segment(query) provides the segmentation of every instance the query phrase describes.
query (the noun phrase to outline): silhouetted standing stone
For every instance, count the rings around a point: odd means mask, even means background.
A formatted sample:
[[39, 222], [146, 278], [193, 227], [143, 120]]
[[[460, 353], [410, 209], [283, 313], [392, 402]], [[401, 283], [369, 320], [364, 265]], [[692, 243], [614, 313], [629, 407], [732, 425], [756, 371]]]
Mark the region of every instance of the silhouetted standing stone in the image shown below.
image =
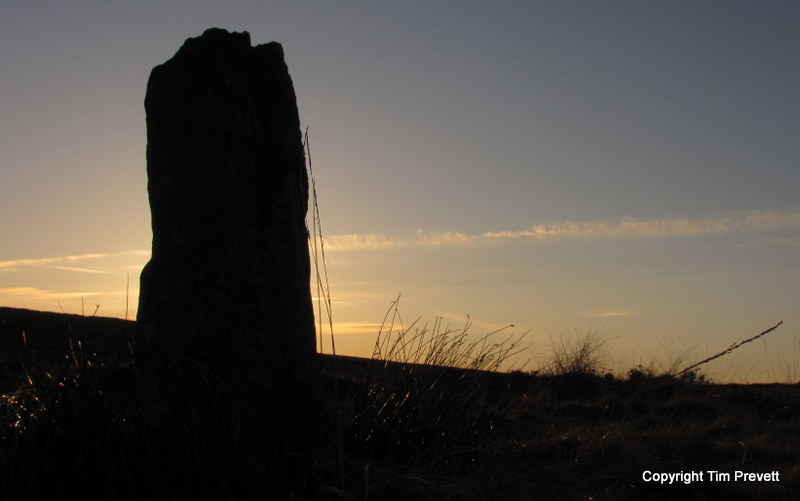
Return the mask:
[[274, 42], [251, 47], [249, 33], [231, 33], [214, 27], [198, 38], [189, 38], [170, 60], [152, 69], [146, 93], [148, 193], [152, 215], [152, 257], [142, 273], [137, 323], [136, 360], [144, 372], [177, 366], [195, 366], [205, 376], [293, 392], [297, 385], [309, 385], [315, 348], [313, 313], [310, 292], [310, 266], [305, 218], [308, 199], [308, 185], [295, 94], [280, 44]]

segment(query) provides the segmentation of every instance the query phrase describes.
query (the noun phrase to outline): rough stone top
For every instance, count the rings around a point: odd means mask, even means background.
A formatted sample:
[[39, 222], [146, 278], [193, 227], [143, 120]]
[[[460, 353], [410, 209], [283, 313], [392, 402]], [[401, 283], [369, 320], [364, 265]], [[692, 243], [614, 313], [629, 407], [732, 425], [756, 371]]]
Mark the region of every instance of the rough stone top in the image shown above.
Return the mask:
[[214, 27], [208, 29], [200, 36], [186, 39], [184, 43], [171, 59], [156, 67], [168, 65], [185, 63], [189, 65], [195, 65], [199, 63], [203, 66], [213, 66], [223, 62], [229, 62], [233, 59], [244, 58], [249, 58], [285, 61], [281, 43], [273, 42], [252, 46], [249, 32], [245, 31], [239, 32], [230, 32], [221, 28]]
[[230, 32], [224, 29], [216, 27], [212, 27], [204, 31], [202, 35], [198, 37], [192, 37], [187, 39], [179, 51], [188, 50], [202, 44], [226, 44], [232, 47], [238, 47], [242, 49], [247, 49], [251, 47], [251, 41], [249, 32], [245, 31], [239, 32]]
[[282, 51], [281, 45], [277, 42], [271, 42], [253, 47], [251, 45], [250, 33], [246, 31], [238, 32], [230, 32], [221, 28], [214, 27], [208, 29], [199, 37], [188, 38], [176, 54], [176, 56], [187, 55], [197, 52], [202, 52], [214, 47], [235, 52], [239, 51], [244, 52], [266, 46], [275, 46]]
[[[273, 42], [252, 46], [249, 32], [231, 32], [217, 27], [208, 29], [200, 36], [186, 39], [178, 51], [168, 60], [154, 67], [149, 78], [145, 100], [145, 108], [149, 110], [152, 105], [173, 107], [194, 106], [203, 100], [205, 95], [209, 93], [219, 96], [226, 94], [230, 100], [236, 100], [230, 95], [241, 94], [254, 96], [258, 94], [261, 101], [291, 101], [292, 114], [299, 130], [299, 120], [296, 109], [294, 89], [284, 57], [283, 49], [280, 43]], [[274, 113], [274, 104], [264, 104]], [[191, 113], [185, 109], [186, 119]], [[148, 119], [148, 127], [152, 126]]]

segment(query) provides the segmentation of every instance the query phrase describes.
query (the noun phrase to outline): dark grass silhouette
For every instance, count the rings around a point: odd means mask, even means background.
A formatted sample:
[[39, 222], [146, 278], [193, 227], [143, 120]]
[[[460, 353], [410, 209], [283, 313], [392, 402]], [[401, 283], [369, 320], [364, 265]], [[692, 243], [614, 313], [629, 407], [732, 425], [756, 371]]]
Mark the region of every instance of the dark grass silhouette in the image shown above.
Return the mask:
[[[336, 356], [318, 356], [327, 422], [320, 419], [317, 434], [291, 436], [290, 416], [274, 415], [271, 405], [237, 401], [242, 389], [216, 388], [212, 401], [175, 404], [182, 381], [155, 389], [133, 376], [131, 369], [113, 362], [130, 354], [88, 349], [90, 337], [116, 341], [131, 324], [21, 310], [1, 309], [0, 318], [5, 374], [0, 441], [0, 499], [41, 500], [80, 494], [83, 499], [468, 499], [733, 499], [792, 500], [800, 483], [796, 423], [800, 415], [799, 386], [711, 384], [692, 372], [677, 376], [635, 368], [624, 378], [581, 372], [508, 373]], [[780, 482], [710, 482], [664, 485], [641, 481], [645, 469], [660, 471], [779, 472]], [[413, 338], [416, 330], [394, 329], [395, 340]], [[50, 351], [38, 349], [31, 340], [49, 340]]]

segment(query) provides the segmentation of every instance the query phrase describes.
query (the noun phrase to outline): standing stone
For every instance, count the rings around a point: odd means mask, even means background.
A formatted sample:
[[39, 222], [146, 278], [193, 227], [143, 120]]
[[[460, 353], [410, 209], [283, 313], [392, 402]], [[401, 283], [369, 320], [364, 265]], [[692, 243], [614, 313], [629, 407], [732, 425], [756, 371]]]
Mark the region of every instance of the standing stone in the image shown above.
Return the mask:
[[252, 47], [248, 32], [234, 33], [212, 27], [199, 37], [188, 39], [171, 59], [153, 69], [148, 82], [146, 97], [148, 193], [152, 216], [152, 256], [141, 275], [136, 347], [137, 365], [144, 371], [162, 375], [172, 367], [183, 374], [188, 367], [205, 377], [293, 393], [297, 385], [310, 385], [315, 346], [314, 323], [310, 289], [310, 265], [305, 217], [308, 203], [308, 186], [296, 99], [281, 45], [274, 42]]

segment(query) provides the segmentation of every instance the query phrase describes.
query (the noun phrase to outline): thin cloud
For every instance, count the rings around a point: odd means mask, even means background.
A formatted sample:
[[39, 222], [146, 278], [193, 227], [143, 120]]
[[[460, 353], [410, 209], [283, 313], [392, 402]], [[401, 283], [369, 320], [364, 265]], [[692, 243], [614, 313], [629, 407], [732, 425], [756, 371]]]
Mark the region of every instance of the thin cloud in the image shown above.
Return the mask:
[[608, 311], [590, 315], [590, 316], [594, 317], [605, 318], [622, 317], [626, 317], [634, 315], [634, 313], [629, 311]]
[[551, 224], [535, 225], [527, 229], [512, 231], [494, 231], [477, 234], [467, 234], [455, 231], [433, 232], [417, 231], [415, 238], [406, 239], [376, 234], [331, 236], [325, 239], [325, 246], [333, 251], [378, 250], [407, 247], [439, 247], [444, 246], [467, 247], [515, 241], [543, 241], [561, 239], [665, 238], [670, 237], [712, 235], [765, 231], [785, 228], [800, 227], [800, 210], [788, 211], [766, 210], [693, 219], [688, 218], [656, 219], [650, 220], [626, 217], [615, 222], [599, 221], [565, 221]]
[[[339, 307], [348, 306], [351, 304], [349, 301], [341, 299], [335, 298], [331, 298], [330, 302], [332, 306], [341, 306]], [[324, 304], [327, 300], [327, 298], [314, 295], [312, 295], [312, 303], [316, 308], [320, 303]]]
[[336, 251], [359, 250], [378, 250], [402, 247], [413, 245], [413, 241], [377, 234], [347, 234], [343, 235], [336, 235], [324, 238], [324, 244], [326, 249]]
[[466, 234], [459, 232], [452, 231], [444, 232], [425, 232], [421, 230], [417, 230], [417, 237], [414, 245], [425, 246], [471, 246], [477, 244], [480, 238], [479, 236]]
[[103, 293], [97, 292], [62, 292], [40, 289], [32, 287], [15, 287], [13, 288], [0, 288], [0, 296], [10, 296], [16, 298], [21, 298], [37, 300], [45, 300], [60, 299], [76, 297], [83, 297], [100, 295]]
[[94, 254], [74, 255], [45, 258], [21, 259], [6, 261], [0, 261], [0, 270], [7, 269], [14, 269], [25, 266], [42, 266], [51, 265], [59, 263], [69, 263], [89, 259], [96, 259], [108, 256], [105, 254], [92, 253]]
[[108, 274], [109, 272], [102, 270], [86, 268], [74, 267], [63, 266], [51, 265], [46, 266], [51, 269], [55, 269], [65, 271], [69, 271], [85, 273], [104, 274]]
[[112, 253], [90, 253], [79, 255], [71, 255], [54, 257], [18, 259], [14, 260], [0, 261], [0, 272], [12, 272], [24, 267], [33, 267], [40, 266], [71, 271], [75, 271], [91, 273], [108, 273], [100, 270], [79, 267], [63, 266], [63, 264], [75, 263], [81, 261], [105, 258], [124, 255], [149, 255], [150, 251], [137, 250]]
[[[381, 325], [376, 323], [343, 322], [334, 322], [333, 327], [334, 335], [370, 334], [375, 335], [379, 332]], [[327, 334], [327, 324], [324, 329], [323, 335]]]
[[515, 328], [516, 324], [508, 323], [503, 324], [494, 322], [474, 321], [470, 315], [466, 314], [460, 314], [452, 312], [441, 312], [436, 315], [444, 320], [443, 328], [449, 330], [462, 331], [465, 327], [469, 327], [468, 331], [477, 334], [485, 334], [488, 332], [495, 332]]
[[586, 238], [590, 239], [611, 238], [646, 237], [652, 238], [680, 236], [711, 235], [751, 231], [763, 231], [793, 226], [800, 226], [800, 211], [783, 212], [779, 211], [758, 211], [742, 214], [694, 219], [683, 218], [648, 220], [627, 217], [613, 223], [598, 221], [563, 222], [546, 225], [536, 225], [526, 230], [483, 233], [482, 237], [492, 239], [520, 239]]

